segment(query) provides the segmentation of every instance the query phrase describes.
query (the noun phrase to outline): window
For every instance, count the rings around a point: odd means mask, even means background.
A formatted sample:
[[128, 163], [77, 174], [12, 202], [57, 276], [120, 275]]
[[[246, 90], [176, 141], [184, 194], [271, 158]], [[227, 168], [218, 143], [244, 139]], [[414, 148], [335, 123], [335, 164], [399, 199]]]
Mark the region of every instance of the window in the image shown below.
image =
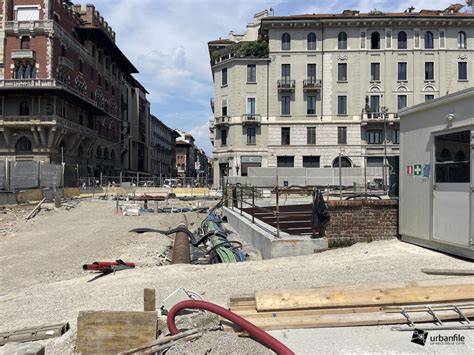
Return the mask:
[[94, 69], [91, 67], [90, 71], [91, 81], [94, 81]]
[[102, 64], [103, 62], [103, 52], [99, 50], [98, 53], [98, 62]]
[[307, 127], [307, 143], [308, 145], [312, 145], [316, 144], [316, 127]]
[[17, 141], [15, 145], [15, 151], [18, 152], [31, 152], [32, 150], [32, 146], [31, 142], [27, 137], [23, 136], [17, 140]]
[[367, 133], [367, 143], [370, 144], [381, 144], [383, 140], [383, 131], [381, 130], [368, 130]]
[[290, 50], [291, 48], [291, 38], [289, 34], [288, 33], [284, 33], [282, 36], [282, 45], [281, 49], [284, 50]]
[[282, 64], [281, 68], [281, 72], [282, 80], [289, 83], [289, 82], [291, 79], [291, 65], [289, 64]]
[[290, 128], [288, 127], [282, 127], [281, 130], [281, 145], [290, 145]]
[[102, 84], [101, 80], [101, 76], [102, 75], [98, 74], [98, 85], [101, 86]]
[[108, 81], [106, 79], [105, 84], [105, 89], [107, 92], [109, 88], [108, 84]]
[[407, 63], [405, 62], [399, 62], [398, 65], [398, 69], [397, 80], [402, 81], [406, 81], [407, 79]]
[[370, 98], [370, 106], [371, 112], [375, 113], [379, 113], [380, 111], [380, 96], [378, 95], [371, 95]]
[[293, 168], [294, 166], [294, 157], [292, 156], [278, 156], [277, 159], [277, 167], [286, 167]]
[[320, 157], [318, 156], [303, 156], [303, 167], [306, 168], [319, 168], [320, 166]]
[[394, 129], [393, 132], [393, 140], [392, 140], [394, 144], [400, 144], [400, 130], [398, 129]]
[[425, 101], [433, 100], [435, 98], [434, 95], [430, 94], [429, 95], [425, 95]]
[[281, 115], [290, 115], [291, 113], [290, 107], [291, 97], [289, 96], [281, 96]]
[[256, 112], [256, 98], [254, 97], [248, 97], [247, 100], [247, 106], [246, 111], [247, 109], [247, 114], [254, 116]]
[[80, 73], [83, 73], [83, 63], [82, 59], [79, 59], [79, 69]]
[[371, 80], [374, 81], [380, 81], [380, 63], [371, 63]]
[[227, 130], [223, 129], [222, 131], [221, 129], [221, 144], [222, 146], [226, 146], [227, 144]]
[[107, 70], [110, 68], [110, 61], [109, 57], [106, 57], [105, 60], [105, 66]]
[[458, 62], [458, 80], [467, 80], [467, 62]]
[[340, 32], [338, 36], [338, 48], [339, 50], [343, 50], [347, 49], [347, 34], [344, 32]]
[[472, 158], [470, 157], [471, 151], [470, 147], [471, 135], [470, 130], [441, 135], [435, 137], [435, 183], [470, 183], [470, 162]]
[[347, 113], [347, 96], [338, 96], [338, 115], [346, 115]]
[[347, 144], [347, 127], [339, 127], [337, 128], [338, 130], [338, 144]]
[[113, 85], [111, 88], [111, 92], [114, 97], [115, 95], [115, 88]]
[[367, 157], [366, 159], [367, 163], [367, 167], [383, 167], [383, 157]]
[[338, 81], [347, 81], [347, 63], [338, 63]]
[[314, 84], [316, 81], [316, 64], [307, 64], [307, 79], [309, 83]]
[[114, 64], [112, 64], [112, 74], [115, 75], [116, 73], [116, 65]]
[[433, 49], [434, 47], [434, 39], [433, 34], [431, 31], [427, 31], [424, 36], [425, 44], [425, 49]]
[[315, 115], [316, 113], [316, 96], [307, 96], [307, 114], [310, 115]]
[[228, 84], [228, 80], [227, 73], [228, 75], [227, 68], [223, 68], [225, 69], [222, 69], [222, 72], [221, 85], [224, 86]]
[[[340, 166], [338, 165], [341, 165], [342, 168], [348, 167], [352, 167], [352, 162], [347, 157], [343, 156], [342, 156], [334, 159], [332, 165], [335, 168]], [[339, 160], [341, 163], [342, 164], [339, 164]]]
[[22, 36], [21, 39], [21, 49], [29, 49], [30, 47], [30, 37], [28, 36]]
[[29, 105], [27, 101], [21, 101], [19, 105], [19, 115], [22, 116], [28, 116], [29, 114]]
[[457, 38], [458, 46], [459, 49], [465, 49], [467, 48], [466, 33], [462, 31], [461, 30], [458, 34]]
[[307, 50], [316, 50], [316, 34], [311, 32], [311, 33], [308, 34], [307, 39]]
[[247, 67], [247, 82], [250, 83], [255, 83], [256, 81], [256, 65], [254, 64], [248, 64]]
[[96, 49], [95, 45], [92, 45], [92, 49], [91, 54], [94, 59], [96, 55]]
[[425, 62], [425, 80], [434, 80], [434, 62]]
[[256, 144], [256, 128], [252, 127], [248, 127], [247, 130], [247, 144], [252, 144], [250, 145]]
[[377, 32], [373, 32], [371, 35], [371, 49], [380, 49], [380, 34]]
[[67, 56], [66, 55], [66, 49], [65, 45], [61, 45], [61, 54], [59, 54], [63, 57]]
[[407, 95], [398, 95], [397, 98], [397, 109], [400, 110], [407, 107]]
[[223, 99], [221, 105], [221, 115], [223, 116], [227, 116], [228, 113], [226, 112], [228, 111], [227, 108], [227, 99]]
[[398, 34], [398, 49], [407, 49], [407, 36], [406, 32], [402, 31], [401, 30]]
[[19, 21], [35, 21], [39, 20], [39, 15], [40, 11], [39, 6], [20, 6], [22, 7], [17, 7], [16, 12], [16, 20]]

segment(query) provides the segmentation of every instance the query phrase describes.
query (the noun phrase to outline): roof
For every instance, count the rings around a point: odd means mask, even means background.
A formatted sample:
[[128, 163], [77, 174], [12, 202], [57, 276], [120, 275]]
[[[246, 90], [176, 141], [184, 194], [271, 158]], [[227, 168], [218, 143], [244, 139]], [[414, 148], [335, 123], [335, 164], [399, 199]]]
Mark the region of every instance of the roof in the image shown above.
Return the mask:
[[220, 39], [216, 40], [213, 40], [208, 42], [209, 45], [219, 45], [230, 44], [234, 44], [235, 42], [231, 40], [227, 39]]

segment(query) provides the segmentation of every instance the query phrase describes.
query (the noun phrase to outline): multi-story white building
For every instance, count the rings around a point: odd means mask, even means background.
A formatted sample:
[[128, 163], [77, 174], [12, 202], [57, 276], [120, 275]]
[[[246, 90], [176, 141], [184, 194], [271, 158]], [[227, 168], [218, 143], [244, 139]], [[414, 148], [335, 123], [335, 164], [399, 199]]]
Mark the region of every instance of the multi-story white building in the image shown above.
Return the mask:
[[423, 10], [416, 12], [412, 7], [401, 13], [385, 13], [373, 10], [370, 14], [348, 9], [339, 14], [313, 14], [277, 17], [268, 15], [266, 11], [257, 14], [244, 35], [236, 35], [231, 32], [229, 38], [208, 42], [214, 82], [214, 97], [211, 102], [215, 117], [210, 123], [211, 137], [214, 147], [213, 155], [214, 185], [221, 185], [223, 176], [245, 176], [249, 167], [333, 167], [339, 165], [339, 154], [343, 155], [342, 166], [382, 166], [385, 156], [392, 157], [392, 164], [397, 164], [399, 136], [398, 110], [418, 103], [472, 86], [474, 79], [474, 13], [462, 5], [456, 3], [444, 10]]

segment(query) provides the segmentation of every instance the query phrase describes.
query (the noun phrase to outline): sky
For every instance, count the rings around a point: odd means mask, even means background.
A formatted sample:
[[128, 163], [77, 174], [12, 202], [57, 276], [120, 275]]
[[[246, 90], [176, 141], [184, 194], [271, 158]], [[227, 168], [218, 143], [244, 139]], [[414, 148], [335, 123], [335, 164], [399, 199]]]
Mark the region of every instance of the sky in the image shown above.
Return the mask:
[[208, 155], [212, 155], [212, 147], [210, 143], [208, 122], [213, 117], [210, 106], [210, 98], [214, 96], [207, 42], [219, 38], [227, 38], [229, 31], [233, 30], [235, 34], [243, 34], [247, 23], [251, 22], [255, 13], [272, 8], [275, 16], [293, 15], [307, 13], [339, 13], [346, 9], [356, 9], [362, 11], [369, 11], [375, 8], [384, 12], [395, 11], [403, 11], [412, 5], [418, 10], [423, 9], [444, 9], [452, 3], [464, 3], [464, 0], [344, 0], [240, 0], [76, 0], [75, 3], [93, 3], [115, 32], [117, 44], [139, 71], [135, 76], [146, 88], [149, 93], [148, 98], [151, 103], [151, 112], [171, 128], [177, 128], [191, 133], [195, 137], [197, 145], [204, 149]]

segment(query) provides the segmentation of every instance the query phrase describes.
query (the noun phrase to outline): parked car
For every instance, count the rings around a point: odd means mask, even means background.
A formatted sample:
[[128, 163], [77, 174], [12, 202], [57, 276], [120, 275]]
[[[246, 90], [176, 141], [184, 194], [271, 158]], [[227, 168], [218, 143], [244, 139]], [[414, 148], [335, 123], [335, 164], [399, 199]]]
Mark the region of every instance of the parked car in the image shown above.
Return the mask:
[[179, 183], [177, 179], [165, 179], [164, 182], [163, 186], [169, 188], [173, 188], [178, 187]]

